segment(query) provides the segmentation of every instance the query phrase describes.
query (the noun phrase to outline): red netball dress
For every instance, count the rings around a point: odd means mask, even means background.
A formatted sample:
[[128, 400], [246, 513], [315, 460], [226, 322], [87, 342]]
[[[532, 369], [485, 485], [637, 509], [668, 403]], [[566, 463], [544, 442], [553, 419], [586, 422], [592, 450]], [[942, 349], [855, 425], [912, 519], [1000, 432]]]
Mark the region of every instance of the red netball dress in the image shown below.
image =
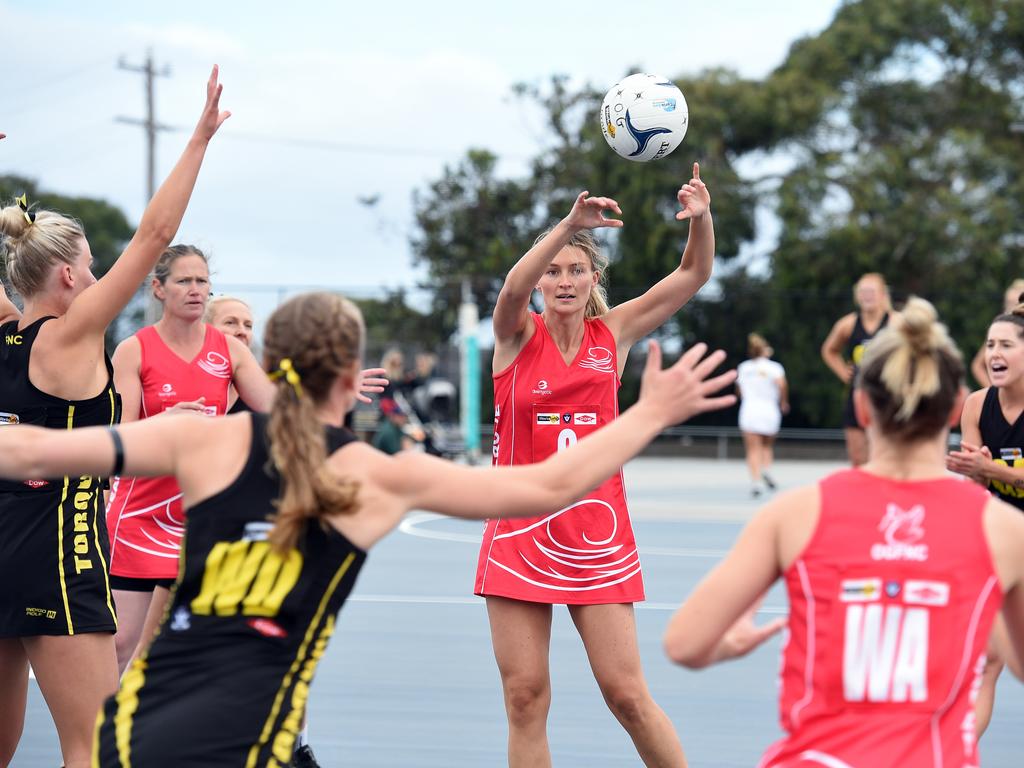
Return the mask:
[[[621, 472], [572, 504], [538, 518], [487, 521], [476, 574], [475, 594], [544, 603], [593, 604], [636, 602], [644, 599], [641, 565], [628, 514]], [[532, 314], [536, 331], [511, 365], [494, 376], [495, 406], [493, 461], [495, 465], [531, 464], [569, 446], [618, 416], [617, 393], [619, 387], [615, 338], [601, 319], [585, 320], [583, 339], [575, 359], [567, 365], [539, 314]]]
[[[112, 487], [107, 514], [107, 522], [111, 543], [111, 574], [123, 577], [143, 579], [160, 579], [175, 578], [185, 521], [181, 503], [181, 492], [173, 477], [145, 478], [120, 477]], [[140, 346], [140, 378], [142, 389], [139, 419], [152, 417], [180, 402], [196, 401], [203, 396], [205, 414], [212, 416], [226, 414], [232, 370], [229, 348], [224, 334], [207, 324], [203, 347], [192, 361], [183, 360], [165, 344], [153, 326], [147, 326], [136, 333]]]
[[824, 766], [828, 768], [936, 768], [968, 768], [979, 765], [974, 710], [989, 634], [1003, 598], [982, 526], [982, 513], [990, 497], [979, 485], [954, 478], [912, 482], [892, 480], [849, 469], [822, 480], [820, 522], [805, 550], [784, 574], [790, 601], [789, 635], [783, 656], [780, 704], [781, 725], [788, 735], [768, 750], [759, 765], [765, 768]]

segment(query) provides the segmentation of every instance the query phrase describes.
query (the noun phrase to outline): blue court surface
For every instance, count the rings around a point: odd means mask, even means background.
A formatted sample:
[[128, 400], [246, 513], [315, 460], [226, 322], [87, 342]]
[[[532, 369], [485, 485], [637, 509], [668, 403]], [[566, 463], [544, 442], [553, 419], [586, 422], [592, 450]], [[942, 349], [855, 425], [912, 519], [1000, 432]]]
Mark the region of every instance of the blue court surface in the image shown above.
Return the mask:
[[[353, 597], [342, 611], [336, 634], [321, 664], [309, 701], [310, 740], [323, 766], [355, 766], [455, 768], [505, 765], [506, 728], [499, 679], [492, 656], [484, 602], [471, 594], [482, 524], [416, 513], [371, 553]], [[675, 724], [692, 767], [729, 768], [755, 765], [763, 749], [779, 736], [775, 689], [780, 640], [776, 638], [747, 658], [694, 673], [674, 666], [661, 653], [661, 637], [670, 614], [706, 571], [721, 557], [758, 504], [749, 498], [746, 470], [740, 461], [639, 459], [626, 467], [627, 488], [643, 561], [648, 601], [636, 607], [643, 663], [653, 694]], [[564, 607], [556, 607], [552, 633], [553, 702], [548, 723], [554, 766], [588, 768], [641, 765], [627, 736], [607, 710], [588, 667], [583, 647]], [[1021, 766], [1024, 749], [1024, 690], [1008, 673], [1000, 682], [992, 725], [981, 743], [982, 766]], [[25, 733], [13, 766], [53, 768], [61, 763], [55, 734], [43, 700], [32, 681]], [[812, 482], [839, 465], [813, 462], [781, 462], [774, 473], [783, 487]], [[777, 586], [764, 601], [762, 620], [785, 613], [785, 596]]]

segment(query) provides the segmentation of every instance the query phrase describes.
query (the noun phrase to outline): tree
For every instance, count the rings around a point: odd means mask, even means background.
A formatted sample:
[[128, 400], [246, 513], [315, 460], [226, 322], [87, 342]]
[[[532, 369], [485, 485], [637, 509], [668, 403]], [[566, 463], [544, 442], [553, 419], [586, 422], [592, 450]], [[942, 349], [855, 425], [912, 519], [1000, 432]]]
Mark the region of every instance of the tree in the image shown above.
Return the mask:
[[493, 307], [505, 272], [530, 245], [536, 224], [536, 208], [532, 186], [528, 181], [496, 178], [495, 171], [497, 156], [483, 150], [470, 150], [465, 159], [455, 168], [446, 167], [441, 179], [432, 183], [426, 193], [414, 192], [415, 219], [418, 231], [412, 240], [414, 260], [427, 265], [428, 273], [427, 287], [433, 294], [433, 309], [447, 335], [455, 330], [462, 280], [468, 280], [475, 299], [483, 307]]

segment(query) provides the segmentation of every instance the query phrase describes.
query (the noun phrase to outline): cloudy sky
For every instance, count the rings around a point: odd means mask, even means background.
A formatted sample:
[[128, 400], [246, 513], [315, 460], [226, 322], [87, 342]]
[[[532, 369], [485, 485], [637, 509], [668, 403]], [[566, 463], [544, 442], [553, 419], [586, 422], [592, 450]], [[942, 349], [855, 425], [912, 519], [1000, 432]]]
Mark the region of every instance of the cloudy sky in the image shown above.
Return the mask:
[[[213, 62], [221, 65], [224, 107], [234, 112], [212, 145], [178, 239], [208, 248], [214, 259], [214, 284], [253, 299], [260, 309], [274, 305], [280, 285], [327, 285], [359, 295], [416, 282], [408, 245], [412, 216], [411, 196], [472, 147], [488, 147], [503, 159], [500, 171], [513, 176], [545, 142], [543, 121], [535, 111], [507, 97], [514, 82], [544, 82], [554, 73], [568, 74], [575, 83], [609, 86], [635, 67], [671, 77], [721, 64], [758, 77], [779, 64], [793, 40], [822, 30], [839, 5], [838, 0], [719, 0], [715, 2], [606, 2], [426, 3], [403, 0], [356, 4], [310, 1], [225, 3], [178, 0], [172, 3], [107, 2], [102, 4], [61, 1], [43, 3], [0, 3], [4, 95], [0, 103], [0, 130], [9, 136], [0, 146], [0, 172], [32, 176], [49, 190], [109, 199], [137, 221], [144, 207], [145, 152], [142, 129], [114, 121], [144, 115], [143, 77], [118, 68], [118, 63], [141, 64], [148, 49], [171, 74], [156, 81], [157, 120], [181, 130], [161, 134], [158, 145], [158, 178], [172, 166], [203, 104], [205, 79]], [[691, 121], [700, 121], [701, 104], [689, 101]], [[358, 198], [380, 195], [373, 209], [360, 204]]]

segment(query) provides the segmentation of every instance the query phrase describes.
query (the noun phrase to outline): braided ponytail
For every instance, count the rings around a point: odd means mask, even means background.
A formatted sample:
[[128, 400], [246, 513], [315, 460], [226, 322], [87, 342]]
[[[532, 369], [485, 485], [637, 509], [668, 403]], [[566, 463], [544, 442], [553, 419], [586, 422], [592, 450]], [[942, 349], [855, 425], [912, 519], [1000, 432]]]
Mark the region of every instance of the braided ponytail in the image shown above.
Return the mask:
[[327, 293], [314, 293], [293, 298], [278, 308], [268, 319], [264, 341], [265, 356], [271, 367], [282, 372], [277, 381], [278, 390], [274, 399], [267, 428], [272, 462], [282, 480], [282, 495], [275, 503], [277, 510], [269, 540], [278, 550], [287, 550], [295, 546], [308, 520], [327, 515], [352, 512], [357, 508], [358, 483], [337, 478], [326, 466], [327, 450], [324, 427], [317, 415], [317, 408], [325, 399], [338, 376], [353, 368], [361, 358], [362, 322], [357, 307], [339, 296]]

